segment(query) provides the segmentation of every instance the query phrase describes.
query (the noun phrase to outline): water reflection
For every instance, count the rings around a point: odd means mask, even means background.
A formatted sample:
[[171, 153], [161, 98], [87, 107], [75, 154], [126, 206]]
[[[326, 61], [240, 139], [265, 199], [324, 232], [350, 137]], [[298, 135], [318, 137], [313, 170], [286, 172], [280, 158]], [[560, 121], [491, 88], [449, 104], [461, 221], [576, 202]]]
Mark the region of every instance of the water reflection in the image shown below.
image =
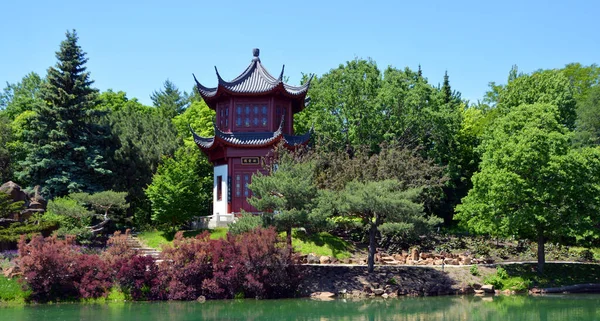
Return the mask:
[[35, 305], [17, 308], [0, 308], [0, 320], [118, 320], [170, 321], [205, 320], [331, 320], [374, 320], [424, 321], [432, 320], [600, 320], [600, 295], [559, 295], [534, 297], [526, 296], [474, 297], [439, 297], [360, 300], [337, 300], [324, 302], [305, 299], [261, 301], [254, 300], [194, 302], [170, 302], [111, 304], [77, 304]]

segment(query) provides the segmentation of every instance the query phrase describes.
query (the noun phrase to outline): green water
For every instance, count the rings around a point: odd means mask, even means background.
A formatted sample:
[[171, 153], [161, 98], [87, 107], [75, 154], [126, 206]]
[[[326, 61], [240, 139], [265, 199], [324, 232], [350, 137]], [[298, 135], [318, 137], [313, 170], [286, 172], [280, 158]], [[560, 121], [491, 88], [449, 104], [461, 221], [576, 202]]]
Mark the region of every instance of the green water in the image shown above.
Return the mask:
[[200, 320], [380, 320], [413, 320], [417, 321], [436, 320], [594, 320], [600, 320], [600, 295], [550, 295], [546, 296], [456, 297], [439, 297], [359, 300], [314, 301], [309, 299], [267, 300], [209, 301], [204, 303], [188, 302], [162, 302], [148, 303], [144, 302], [111, 304], [70, 304], [36, 305], [0, 308], [0, 321], [108, 320], [142, 320], [146, 321], [161, 320], [167, 321]]

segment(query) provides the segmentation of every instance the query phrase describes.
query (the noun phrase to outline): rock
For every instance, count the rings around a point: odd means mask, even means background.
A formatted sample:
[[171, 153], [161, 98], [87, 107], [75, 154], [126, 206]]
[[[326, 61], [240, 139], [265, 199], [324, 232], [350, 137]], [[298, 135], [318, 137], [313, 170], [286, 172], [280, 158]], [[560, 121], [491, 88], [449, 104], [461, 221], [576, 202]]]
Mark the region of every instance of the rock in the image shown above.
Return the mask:
[[463, 259], [461, 261], [461, 265], [470, 265], [471, 263], [471, 258], [469, 257], [463, 257]]
[[444, 260], [442, 259], [438, 259], [434, 261], [434, 265], [442, 265], [444, 264]]
[[319, 257], [318, 257], [312, 253], [309, 253], [306, 258], [306, 262], [309, 264], [316, 264], [320, 263]]
[[339, 291], [338, 292], [339, 295], [343, 295], [347, 294], [347, 290], [345, 289], [343, 289]]
[[480, 290], [474, 290], [474, 293], [477, 295], [484, 295], [485, 293], [485, 291], [483, 290], [478, 289]]
[[319, 259], [320, 264], [327, 264], [331, 263], [331, 260], [329, 256], [321, 256]]
[[389, 297], [390, 296], [386, 293], [384, 293], [380, 296], [383, 298], [384, 298], [384, 299]]
[[419, 251], [415, 248], [413, 248], [411, 254], [410, 258], [414, 261], [418, 261], [419, 259]]
[[203, 295], [200, 296], [195, 300], [200, 303], [204, 303], [206, 300], [205, 296], [201, 296]]
[[378, 288], [376, 289], [375, 289], [372, 291], [375, 295], [380, 296], [384, 294], [385, 293], [384, 289]]
[[18, 266], [13, 266], [8, 268], [3, 271], [3, 275], [7, 278], [12, 278], [16, 276], [21, 274], [20, 270], [19, 270]]
[[321, 300], [325, 299], [325, 300], [333, 298], [335, 295], [334, 293], [330, 292], [315, 292], [311, 294], [310, 297], [314, 299], [321, 299]]
[[393, 257], [396, 261], [403, 261], [405, 260], [403, 255], [399, 254], [394, 254]]
[[495, 293], [494, 286], [490, 284], [486, 284], [486, 285], [481, 286], [481, 290], [482, 290], [486, 293]]

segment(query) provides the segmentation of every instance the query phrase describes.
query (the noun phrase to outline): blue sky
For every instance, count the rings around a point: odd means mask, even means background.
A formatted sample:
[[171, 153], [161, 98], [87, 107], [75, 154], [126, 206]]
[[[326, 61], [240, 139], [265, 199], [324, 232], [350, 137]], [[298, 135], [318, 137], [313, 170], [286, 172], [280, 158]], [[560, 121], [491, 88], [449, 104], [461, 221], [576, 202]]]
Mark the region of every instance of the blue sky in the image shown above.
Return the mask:
[[302, 73], [314, 73], [319, 76], [355, 57], [374, 59], [382, 70], [389, 65], [401, 68], [407, 66], [415, 70], [421, 63], [425, 77], [433, 84], [441, 83], [445, 69], [449, 74], [452, 87], [472, 102], [482, 98], [490, 81], [505, 82], [511, 66], [516, 63], [521, 71], [528, 72], [542, 68], [559, 68], [570, 62], [579, 62], [585, 65], [600, 62], [600, 38], [597, 21], [600, 1], [410, 1], [232, 1], [114, 1], [50, 1], [6, 0], [0, 8], [0, 87], [18, 81], [31, 70], [44, 76], [48, 67], [57, 63], [54, 54], [68, 29], [77, 29], [81, 44], [89, 59], [87, 66], [98, 89], [121, 90], [147, 104], [152, 91], [160, 89], [164, 80], [169, 79], [183, 90], [190, 91], [193, 85], [193, 72], [204, 85], [216, 86], [215, 64], [225, 79], [231, 79], [243, 71], [252, 58], [251, 48], [260, 47], [262, 63], [275, 75], [284, 63], [291, 84], [298, 84]]

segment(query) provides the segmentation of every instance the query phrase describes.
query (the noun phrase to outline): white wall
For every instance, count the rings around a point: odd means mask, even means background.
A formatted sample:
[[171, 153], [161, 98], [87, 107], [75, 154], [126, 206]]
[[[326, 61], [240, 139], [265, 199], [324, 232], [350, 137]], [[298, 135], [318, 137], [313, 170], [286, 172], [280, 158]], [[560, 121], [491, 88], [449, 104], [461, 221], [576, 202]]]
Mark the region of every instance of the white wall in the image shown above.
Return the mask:
[[[228, 165], [220, 165], [214, 167], [213, 188], [213, 215], [221, 215], [228, 214], [227, 210], [228, 194], [228, 185], [227, 187], [228, 179]], [[217, 176], [222, 176], [222, 199], [219, 201], [217, 201]]]

